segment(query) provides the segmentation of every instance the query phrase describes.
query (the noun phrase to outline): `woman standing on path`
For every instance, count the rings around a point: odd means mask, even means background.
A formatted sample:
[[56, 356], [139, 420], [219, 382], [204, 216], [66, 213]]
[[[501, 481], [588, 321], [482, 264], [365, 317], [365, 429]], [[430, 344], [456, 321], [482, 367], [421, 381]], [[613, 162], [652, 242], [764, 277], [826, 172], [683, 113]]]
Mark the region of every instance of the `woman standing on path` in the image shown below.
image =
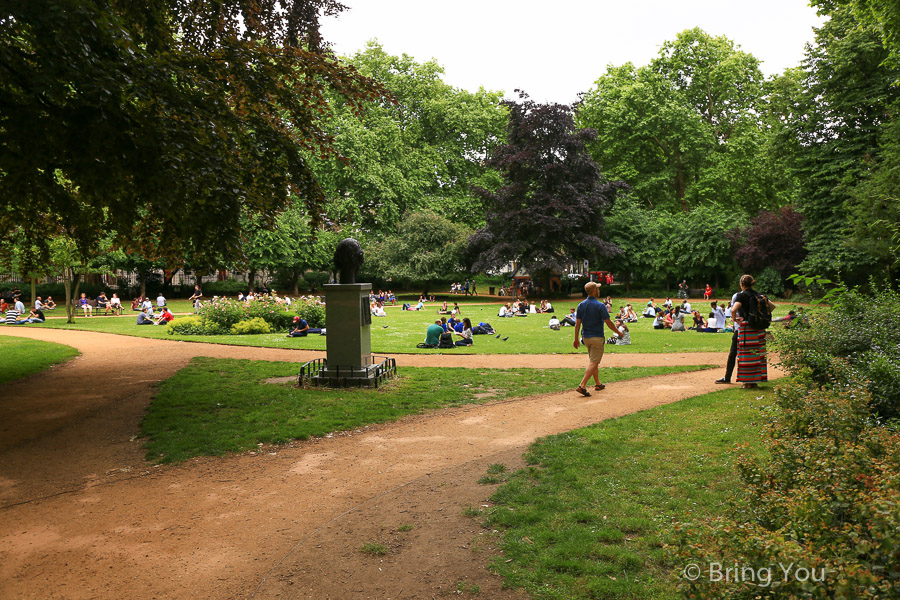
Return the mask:
[[737, 382], [742, 383], [744, 389], [752, 389], [757, 388], [759, 383], [767, 381], [767, 370], [765, 330], [758, 330], [751, 328], [747, 320], [749, 302], [754, 301], [759, 302], [764, 300], [755, 297], [757, 292], [751, 288], [755, 281], [752, 276], [745, 274], [740, 279], [741, 292], [737, 293], [732, 310], [733, 318], [738, 327], [737, 336]]

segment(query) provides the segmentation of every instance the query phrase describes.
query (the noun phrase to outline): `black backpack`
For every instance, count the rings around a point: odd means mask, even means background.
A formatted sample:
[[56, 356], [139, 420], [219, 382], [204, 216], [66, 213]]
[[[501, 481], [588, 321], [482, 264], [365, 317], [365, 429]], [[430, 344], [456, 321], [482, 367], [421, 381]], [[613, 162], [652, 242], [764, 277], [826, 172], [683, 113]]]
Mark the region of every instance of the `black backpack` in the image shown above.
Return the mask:
[[452, 333], [446, 332], [441, 334], [437, 348], [441, 349], [445, 349], [456, 348], [453, 340]]
[[770, 309], [770, 302], [765, 295], [751, 290], [749, 294], [750, 299], [747, 308], [747, 322], [754, 330], [764, 330], [769, 327], [772, 321], [772, 313]]

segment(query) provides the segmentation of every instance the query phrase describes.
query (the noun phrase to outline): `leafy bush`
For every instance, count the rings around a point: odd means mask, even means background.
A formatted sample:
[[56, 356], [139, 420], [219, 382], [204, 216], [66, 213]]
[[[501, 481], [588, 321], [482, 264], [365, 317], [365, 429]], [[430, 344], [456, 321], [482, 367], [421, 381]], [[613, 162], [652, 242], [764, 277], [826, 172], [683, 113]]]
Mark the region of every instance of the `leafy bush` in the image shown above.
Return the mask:
[[306, 320], [311, 328], [318, 328], [325, 327], [325, 307], [315, 301], [301, 298], [294, 301], [294, 310], [295, 314]]
[[235, 296], [239, 293], [246, 292], [249, 285], [245, 282], [233, 279], [226, 280], [207, 283], [203, 285], [203, 292], [205, 296]]
[[756, 278], [755, 289], [771, 298], [780, 295], [784, 292], [784, 287], [782, 278], [779, 272], [772, 268], [767, 266]]
[[219, 299], [215, 302], [211, 302], [203, 305], [199, 311], [199, 313], [203, 318], [225, 330], [229, 330], [231, 326], [242, 320], [250, 318], [249, 309], [244, 303], [226, 299]]
[[823, 309], [809, 318], [808, 327], [795, 327], [779, 334], [776, 340], [776, 348], [780, 354], [783, 366], [792, 374], [806, 378], [814, 385], [845, 385], [853, 381], [864, 382], [872, 402], [872, 408], [880, 417], [891, 418], [900, 416], [900, 319], [897, 310], [900, 305], [900, 293], [886, 287], [876, 290], [873, 296], [866, 296], [854, 290], [840, 295], [830, 309]]
[[261, 334], [270, 333], [272, 329], [271, 325], [263, 319], [257, 317], [235, 323], [231, 328], [230, 331], [232, 335], [240, 335]]
[[295, 314], [287, 305], [278, 303], [270, 297], [263, 297], [249, 303], [249, 309], [248, 314], [250, 318], [259, 318], [269, 323], [274, 330], [288, 329]]
[[[740, 565], [771, 569], [772, 585], [766, 590], [755, 585], [719, 584], [706, 577], [680, 583], [681, 591], [689, 598], [900, 598], [900, 466], [900, 435], [897, 430], [877, 425], [870, 416], [868, 395], [849, 386], [826, 390], [796, 383], [779, 388], [766, 433], [770, 457], [765, 464], [743, 455], [739, 460], [739, 470], [749, 496], [736, 520], [722, 519], [682, 532], [680, 554], [686, 563]], [[780, 567], [792, 564], [814, 574], [815, 580], [798, 576], [786, 576]]]
[[189, 316], [187, 317], [177, 318], [169, 322], [166, 327], [166, 333], [170, 335], [219, 335], [228, 332], [225, 328], [200, 316]]

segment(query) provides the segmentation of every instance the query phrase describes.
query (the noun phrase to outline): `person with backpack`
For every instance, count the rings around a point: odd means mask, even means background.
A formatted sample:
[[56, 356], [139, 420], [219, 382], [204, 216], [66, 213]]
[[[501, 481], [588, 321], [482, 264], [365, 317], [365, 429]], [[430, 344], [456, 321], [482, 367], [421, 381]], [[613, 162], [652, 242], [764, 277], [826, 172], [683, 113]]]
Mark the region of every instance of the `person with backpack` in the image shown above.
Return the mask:
[[767, 381], [766, 338], [766, 330], [771, 323], [773, 303], [764, 295], [751, 288], [755, 282], [752, 276], [745, 274], [740, 279], [741, 292], [736, 295], [732, 311], [733, 317], [736, 324], [737, 344], [737, 382], [742, 383], [744, 389], [756, 389], [759, 383]]

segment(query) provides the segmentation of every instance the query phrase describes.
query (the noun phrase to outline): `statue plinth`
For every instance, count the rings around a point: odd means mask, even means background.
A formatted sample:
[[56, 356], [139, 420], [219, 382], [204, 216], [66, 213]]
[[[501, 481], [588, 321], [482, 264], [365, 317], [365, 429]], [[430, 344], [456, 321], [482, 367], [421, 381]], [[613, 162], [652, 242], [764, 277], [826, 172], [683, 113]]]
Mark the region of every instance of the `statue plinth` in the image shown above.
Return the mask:
[[361, 369], [372, 364], [371, 343], [371, 314], [369, 297], [372, 287], [371, 283], [353, 283], [351, 284], [332, 284], [324, 285], [327, 333], [326, 341], [327, 361], [329, 367], [337, 367]]

